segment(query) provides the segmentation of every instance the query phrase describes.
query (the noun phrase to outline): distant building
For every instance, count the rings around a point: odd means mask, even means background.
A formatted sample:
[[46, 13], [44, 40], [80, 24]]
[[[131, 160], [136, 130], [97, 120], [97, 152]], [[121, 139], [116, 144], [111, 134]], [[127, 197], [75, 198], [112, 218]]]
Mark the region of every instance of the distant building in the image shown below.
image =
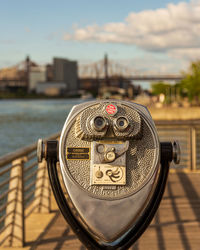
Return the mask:
[[66, 83], [60, 82], [39, 82], [36, 86], [36, 93], [48, 96], [63, 96], [65, 95], [67, 90], [67, 86]]
[[66, 83], [67, 87], [67, 92], [69, 95], [73, 95], [78, 93], [78, 79], [77, 66], [77, 62], [75, 61], [71, 61], [67, 59], [58, 58], [54, 58], [53, 61], [53, 78], [54, 82], [62, 82]]
[[29, 74], [29, 92], [37, 91], [35, 93], [54, 96], [61, 95], [74, 95], [78, 93], [78, 85], [77, 66], [77, 62], [75, 61], [71, 61], [66, 59], [58, 58], [54, 58], [53, 60], [53, 64], [48, 64], [44, 67], [40, 66], [34, 67], [30, 67]]
[[[76, 61], [71, 61], [67, 59], [59, 58], [53, 58], [53, 64], [48, 64], [45, 66], [40, 66], [32, 61], [27, 57], [23, 62], [18, 65], [4, 69], [0, 69], [0, 90], [13, 90], [14, 92], [20, 88], [22, 88], [26, 91], [31, 92], [35, 92], [39, 93], [42, 91], [43, 94], [51, 95], [57, 95], [58, 92], [62, 95], [75, 95], [79, 93], [78, 78], [78, 70]], [[47, 91], [48, 86], [51, 90]], [[57, 84], [57, 87], [52, 87]]]
[[16, 92], [17, 90], [22, 89], [26, 91], [29, 90], [29, 78], [30, 68], [35, 67], [37, 67], [37, 64], [35, 62], [31, 61], [29, 57], [28, 56], [25, 60], [20, 63], [19, 63], [16, 65], [11, 67], [0, 69], [0, 89], [3, 90], [12, 92]]
[[29, 87], [28, 91], [31, 92], [35, 91], [37, 86], [38, 82], [45, 82], [46, 80], [46, 67], [40, 66], [36, 66], [34, 67], [30, 67], [29, 72], [29, 84], [28, 88]]
[[53, 73], [53, 65], [51, 64], [47, 64], [46, 67], [46, 81], [49, 81], [47, 82], [52, 81], [54, 80]]

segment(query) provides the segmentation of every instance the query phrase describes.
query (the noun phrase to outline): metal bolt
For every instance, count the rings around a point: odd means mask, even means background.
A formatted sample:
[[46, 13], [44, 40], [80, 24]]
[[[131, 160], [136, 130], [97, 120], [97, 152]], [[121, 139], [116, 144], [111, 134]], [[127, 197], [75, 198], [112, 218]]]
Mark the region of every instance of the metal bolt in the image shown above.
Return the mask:
[[112, 151], [110, 151], [106, 153], [106, 160], [109, 162], [111, 162], [115, 160], [116, 156], [114, 152]]
[[179, 143], [176, 141], [174, 141], [172, 145], [173, 151], [173, 160], [175, 164], [179, 164], [180, 163], [180, 159], [181, 153]]

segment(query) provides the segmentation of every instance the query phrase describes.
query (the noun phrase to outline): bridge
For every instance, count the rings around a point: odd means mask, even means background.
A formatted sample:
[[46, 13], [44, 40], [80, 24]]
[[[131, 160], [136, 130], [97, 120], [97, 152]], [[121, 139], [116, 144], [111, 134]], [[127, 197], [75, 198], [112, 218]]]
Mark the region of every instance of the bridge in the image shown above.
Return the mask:
[[[53, 199], [48, 178], [46, 166], [46, 161], [38, 164], [36, 158], [36, 143], [4, 156], [0, 157], [0, 243], [1, 249], [9, 249], [14, 248], [19, 250], [28, 249], [58, 249], [81, 250], [85, 249], [73, 233], [62, 217]], [[180, 165], [177, 169], [172, 163], [168, 182], [163, 200], [157, 213], [148, 229], [144, 234], [131, 249], [138, 250], [146, 250], [153, 249], [158, 250], [195, 249], [199, 249], [200, 243], [199, 231], [200, 219], [200, 149], [199, 145], [200, 131], [200, 120], [192, 120], [190, 121], [156, 121], [156, 125], [159, 135], [161, 141], [172, 140], [176, 137], [180, 144], [182, 153], [182, 157]], [[46, 139], [59, 139], [59, 132]]]
[[141, 87], [133, 83], [141, 81], [149, 83], [159, 81], [167, 81], [176, 83], [181, 81], [184, 77], [182, 75], [174, 74], [160, 74], [152, 73], [144, 74], [135, 70], [135, 69], [123, 64], [121, 64], [113, 60], [109, 60], [106, 54], [103, 60], [88, 64], [79, 64], [79, 85], [81, 89], [91, 92], [99, 97], [104, 98], [105, 93], [110, 93], [109, 95], [113, 96], [111, 92], [111, 88], [115, 87], [114, 93], [120, 92], [121, 90], [125, 91], [124, 97], [125, 96], [131, 99], [133, 98], [133, 95], [138, 95], [141, 91]]
[[93, 63], [84, 64], [79, 63], [79, 78], [82, 80], [91, 80], [97, 79], [101, 81], [109, 78], [110, 79], [116, 79], [116, 77], [120, 77], [124, 80], [143, 81], [158, 81], [162, 80], [163, 81], [167, 80], [172, 81], [179, 81], [184, 78], [183, 77], [182, 75], [178, 74], [168, 74], [148, 73], [145, 74], [140, 72], [132, 67], [128, 66], [128, 65], [117, 62], [114, 60], [109, 60], [107, 55], [105, 55], [104, 59], [98, 61]]
[[[125, 64], [120, 63], [114, 60], [110, 60], [106, 54], [103, 59], [96, 62], [90, 63], [78, 63], [78, 79], [81, 85], [82, 83], [89, 82], [93, 83], [96, 87], [95, 82], [104, 82], [106, 83], [118, 80], [123, 80], [123, 82], [138, 81], [169, 81], [178, 82], [183, 79], [183, 76], [178, 74], [174, 74], [148, 73], [144, 74]], [[30, 61], [29, 57], [27, 57], [26, 60], [20, 62], [11, 68], [0, 70], [0, 87], [28, 87], [28, 76], [31, 65], [36, 65], [35, 63]]]
[[[120, 76], [118, 77], [124, 81], [173, 81], [177, 82], [183, 79], [183, 76], [177, 75], [135, 75], [131, 76]], [[105, 77], [100, 78], [90, 77], [80, 77], [82, 78], [78, 78], [82, 81], [94, 81], [96, 80], [101, 81], [105, 81], [106, 79]], [[108, 79], [111, 81], [114, 80], [116, 80], [117, 77], [115, 76], [111, 76], [107, 78]]]

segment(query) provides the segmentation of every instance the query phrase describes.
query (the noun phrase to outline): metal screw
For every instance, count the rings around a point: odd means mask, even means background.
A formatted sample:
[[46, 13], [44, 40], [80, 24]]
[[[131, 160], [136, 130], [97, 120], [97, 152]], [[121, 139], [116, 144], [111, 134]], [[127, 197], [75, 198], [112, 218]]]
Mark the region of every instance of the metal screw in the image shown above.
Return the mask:
[[114, 152], [112, 151], [108, 151], [105, 155], [104, 157], [107, 162], [111, 162], [115, 160], [116, 158], [116, 156]]

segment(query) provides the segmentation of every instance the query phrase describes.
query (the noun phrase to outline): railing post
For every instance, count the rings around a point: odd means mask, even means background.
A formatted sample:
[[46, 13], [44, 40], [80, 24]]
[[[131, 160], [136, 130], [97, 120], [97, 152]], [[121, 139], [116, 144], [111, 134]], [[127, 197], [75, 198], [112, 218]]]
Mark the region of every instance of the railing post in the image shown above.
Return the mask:
[[38, 170], [36, 180], [35, 197], [34, 206], [36, 206], [36, 208], [34, 210], [35, 213], [49, 213], [51, 210], [51, 191], [50, 186], [47, 169], [46, 162], [44, 159], [42, 162], [38, 164]]
[[7, 214], [5, 221], [5, 229], [3, 233], [4, 235], [3, 240], [4, 238], [3, 244], [1, 244], [5, 247], [9, 246], [10, 247], [23, 247], [24, 245], [25, 236], [24, 215], [24, 193], [23, 172], [24, 159], [20, 158], [13, 161], [12, 164], [13, 167], [10, 172], [10, 176], [9, 189], [11, 190], [8, 195], [7, 201], [6, 216]]
[[191, 170], [196, 170], [196, 129], [195, 127], [191, 127], [190, 131], [191, 151]]

